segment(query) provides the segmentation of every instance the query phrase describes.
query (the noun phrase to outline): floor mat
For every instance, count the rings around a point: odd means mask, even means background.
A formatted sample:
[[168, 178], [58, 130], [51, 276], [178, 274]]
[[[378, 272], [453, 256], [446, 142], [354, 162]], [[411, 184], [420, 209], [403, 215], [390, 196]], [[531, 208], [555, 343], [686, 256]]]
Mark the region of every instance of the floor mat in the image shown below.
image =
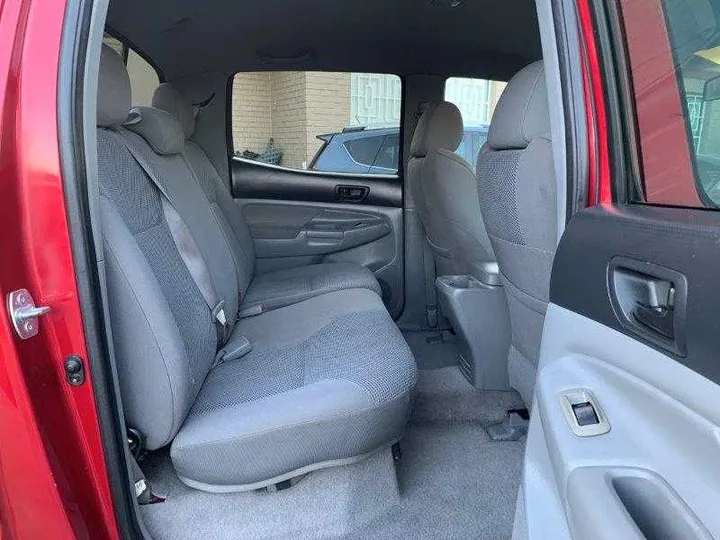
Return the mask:
[[208, 494], [185, 487], [174, 474], [167, 452], [157, 452], [148, 457], [143, 467], [155, 490], [168, 495], [166, 503], [141, 507], [148, 530], [155, 539], [295, 538], [306, 539], [335, 538], [341, 539], [392, 538], [510, 539], [517, 490], [519, 485], [524, 441], [492, 443], [482, 426], [502, 420], [506, 409], [522, 406], [516, 392], [477, 391], [465, 380], [456, 366], [420, 371], [417, 399], [402, 446], [402, 458], [394, 463], [390, 451], [386, 450], [360, 463], [311, 473], [290, 489], [276, 493]]

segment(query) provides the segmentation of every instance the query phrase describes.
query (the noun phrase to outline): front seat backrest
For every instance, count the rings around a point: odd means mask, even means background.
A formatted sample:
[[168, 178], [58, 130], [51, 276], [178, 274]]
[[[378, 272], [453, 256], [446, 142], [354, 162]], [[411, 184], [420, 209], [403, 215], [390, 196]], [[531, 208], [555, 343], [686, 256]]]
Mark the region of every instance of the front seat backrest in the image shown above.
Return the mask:
[[428, 242], [433, 252], [438, 275], [470, 274], [479, 277], [483, 276], [483, 263], [495, 261], [490, 242], [483, 223], [477, 198], [476, 178], [471, 166], [455, 152], [463, 137], [463, 124], [460, 112], [454, 104], [447, 102], [429, 103], [420, 119], [413, 136], [408, 170], [411, 193], [423, 224]]
[[511, 323], [511, 345], [508, 357], [509, 384], [520, 392], [527, 405], [531, 406], [545, 312], [549, 298], [549, 283], [557, 236], [556, 187], [552, 155], [546, 85], [542, 61], [538, 61], [525, 67], [511, 79], [499, 100], [492, 119], [487, 142], [479, 154], [477, 166], [478, 192], [483, 218], [495, 252], [507, 298]]

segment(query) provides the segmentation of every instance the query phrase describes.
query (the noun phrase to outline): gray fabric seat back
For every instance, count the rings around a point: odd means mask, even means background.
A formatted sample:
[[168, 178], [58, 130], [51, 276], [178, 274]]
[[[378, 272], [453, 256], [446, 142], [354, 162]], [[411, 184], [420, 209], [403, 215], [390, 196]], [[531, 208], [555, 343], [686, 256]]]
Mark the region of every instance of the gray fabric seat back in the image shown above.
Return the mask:
[[557, 238], [556, 185], [553, 164], [546, 85], [542, 61], [538, 61], [525, 67], [513, 77], [502, 94], [494, 113], [487, 141], [480, 153], [476, 169], [479, 199], [486, 228], [494, 248], [507, 298], [511, 322], [512, 335], [508, 361], [510, 384], [520, 392], [527, 405], [531, 405], [545, 311], [549, 298], [550, 276]]
[[235, 262], [230, 253], [229, 242], [216, 215], [182, 155], [184, 140], [180, 126], [176, 119], [164, 111], [148, 107], [137, 107], [132, 109], [129, 120], [118, 131], [123, 138], [123, 143], [132, 148], [136, 155], [142, 156], [149, 171], [164, 188], [192, 235], [205, 263], [218, 298], [224, 302], [224, 311], [231, 327], [236, 320], [240, 302]]
[[[158, 167], [158, 178], [174, 177], [176, 182], [165, 186], [185, 221], [189, 194], [182, 191], [192, 183], [187, 170], [182, 171], [182, 157], [171, 154], [178, 145], [167, 125], [158, 132], [149, 113], [138, 128], [147, 137], [152, 132], [156, 133], [154, 152], [146, 143], [144, 138], [123, 128], [130, 109], [130, 83], [123, 61], [109, 46], [102, 49], [97, 103], [99, 188], [108, 298], [122, 399], [128, 424], [145, 433], [147, 448], [154, 449], [169, 443], [180, 428], [211, 367], [218, 344], [214, 318], [177, 248], [163, 208], [163, 196], [128, 149], [128, 143], [144, 155], [153, 167]], [[228, 317], [234, 318], [237, 312], [237, 289], [235, 285], [234, 265], [227, 254], [225, 261], [216, 235], [208, 225], [208, 212], [195, 207], [186, 224], [201, 251], [218, 296], [226, 300]]]
[[180, 122], [185, 141], [183, 152], [185, 158], [210, 203], [217, 220], [221, 225], [231, 249], [231, 253], [236, 265], [240, 294], [244, 297], [254, 273], [255, 265], [255, 250], [252, 236], [239, 208], [232, 197], [229, 187], [224, 181], [204, 151], [192, 138], [195, 131], [195, 110], [190, 101], [169, 83], [162, 83], [155, 91], [152, 103], [153, 107], [167, 112]]
[[408, 171], [411, 194], [420, 215], [428, 242], [433, 252], [437, 275], [469, 274], [482, 277], [482, 264], [495, 260], [492, 247], [484, 226], [478, 201], [476, 178], [471, 166], [455, 152], [462, 139], [463, 133], [462, 117], [456, 106], [447, 102], [429, 103], [419, 122], [412, 140]]

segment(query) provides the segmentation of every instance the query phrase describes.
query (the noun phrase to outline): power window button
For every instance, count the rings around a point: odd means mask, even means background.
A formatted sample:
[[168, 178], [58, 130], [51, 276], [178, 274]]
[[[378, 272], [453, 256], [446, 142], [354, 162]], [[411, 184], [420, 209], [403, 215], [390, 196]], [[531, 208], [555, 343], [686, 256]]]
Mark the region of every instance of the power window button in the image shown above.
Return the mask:
[[586, 426], [598, 424], [599, 420], [594, 407], [590, 402], [584, 402], [571, 405], [574, 416], [579, 426]]
[[593, 394], [589, 389], [581, 388], [566, 390], [559, 395], [560, 407], [569, 427], [573, 434], [579, 437], [593, 437], [605, 434], [610, 431], [610, 425], [607, 417]]

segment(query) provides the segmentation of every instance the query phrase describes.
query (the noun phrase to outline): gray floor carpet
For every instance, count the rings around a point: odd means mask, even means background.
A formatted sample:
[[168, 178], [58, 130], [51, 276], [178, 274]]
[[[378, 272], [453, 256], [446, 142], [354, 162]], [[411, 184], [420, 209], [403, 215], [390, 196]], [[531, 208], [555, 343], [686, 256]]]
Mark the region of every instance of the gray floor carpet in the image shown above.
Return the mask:
[[[468, 384], [455, 366], [421, 370], [416, 404], [402, 446], [402, 459], [394, 463], [389, 448], [360, 463], [311, 473], [290, 489], [278, 493], [209, 494], [187, 488], [175, 477], [167, 452], [157, 452], [147, 458], [143, 467], [155, 490], [168, 496], [166, 503], [141, 507], [147, 528], [155, 539], [192, 539], [277, 538], [320, 539], [408, 538], [497, 539], [510, 538], [525, 441], [492, 443], [481, 426], [501, 420], [506, 409], [520, 406], [519, 396], [513, 392], [477, 391]], [[421, 335], [409, 339], [412, 348], [431, 365], [441, 366], [455, 358], [454, 344], [448, 343], [427, 347]], [[444, 357], [428, 360], [428, 349]]]
[[507, 409], [521, 406], [520, 397], [514, 392], [477, 392], [467, 383], [456, 367], [420, 371], [419, 394], [406, 436], [402, 444], [403, 455], [396, 468], [400, 495], [400, 505], [356, 532], [351, 538], [510, 539], [515, 505], [520, 478], [524, 441], [494, 443], [489, 440], [482, 426], [502, 420]]
[[428, 342], [428, 338], [438, 336], [438, 332], [416, 331], [403, 331], [403, 335], [410, 346], [413, 352], [419, 369], [437, 369], [458, 364], [458, 350], [456, 342], [456, 337], [451, 335], [448, 331], [443, 332], [443, 341], [439, 343]]

